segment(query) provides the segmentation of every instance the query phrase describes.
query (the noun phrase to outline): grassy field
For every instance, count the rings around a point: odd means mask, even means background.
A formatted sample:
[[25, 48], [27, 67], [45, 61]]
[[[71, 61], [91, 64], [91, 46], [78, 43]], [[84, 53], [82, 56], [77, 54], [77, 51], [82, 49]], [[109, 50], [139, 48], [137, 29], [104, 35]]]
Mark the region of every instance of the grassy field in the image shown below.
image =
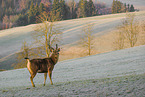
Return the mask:
[[[102, 54], [95, 55], [93, 56], [76, 59], [69, 60], [61, 62], [59, 62], [54, 70], [53, 78], [54, 82], [54, 85], [50, 85], [49, 79], [47, 79], [47, 83], [45, 87], [43, 87], [43, 75], [38, 74], [34, 79], [35, 85], [36, 83], [36, 88], [32, 88], [29, 78], [29, 74], [26, 69], [20, 69], [16, 70], [4, 71], [0, 73], [1, 83], [0, 95], [1, 97], [10, 96], [20, 97], [21, 96], [25, 97], [30, 96], [40, 97], [41, 96], [48, 97], [46, 96], [53, 97], [78, 97], [76, 96], [83, 97], [115, 97], [113, 96], [121, 97], [125, 96], [126, 97], [144, 97], [145, 95], [145, 83], [144, 85], [145, 79], [145, 74], [143, 73], [145, 68], [144, 65], [144, 48], [140, 47], [135, 47], [134, 50], [132, 48], [120, 51], [116, 51]], [[106, 36], [101, 36], [103, 37], [108, 39], [109, 38], [105, 35]], [[141, 49], [136, 49], [139, 48]], [[139, 68], [141, 69], [136, 69]]]
[[91, 96], [92, 97], [100, 97], [105, 96], [110, 97], [115, 96], [120, 97], [125, 96], [130, 97], [134, 97], [138, 96], [140, 97], [144, 97], [145, 95], [144, 90], [145, 92], [145, 65], [144, 67], [145, 62], [144, 57], [145, 59], [145, 44], [144, 46], [140, 46], [132, 48], [125, 49], [106, 53], [89, 56], [80, 58], [63, 61], [56, 64], [54, 69], [52, 78], [54, 85], [50, 85], [50, 82], [48, 77], [47, 79], [45, 88], [43, 85], [44, 78], [43, 74], [37, 74], [35, 78], [34, 77], [34, 82], [36, 87], [34, 88], [31, 86], [30, 75], [27, 69], [26, 68], [22, 69], [11, 70], [0, 72], [0, 95], [1, 97], [10, 96], [14, 96], [18, 97], [22, 96], [24, 97], [29, 96], [33, 96], [40, 97], [38, 96], [63, 97], [70, 97], [74, 96], [85, 97]]
[[9, 88], [4, 89], [0, 89], [0, 95], [1, 97], [12, 96], [16, 97], [21, 96], [25, 97], [32, 96], [39, 97], [41, 96], [46, 97], [50, 96], [49, 97], [86, 97], [115, 97], [113, 96], [122, 97], [144, 97], [145, 95], [145, 74], [142, 74], [138, 75], [134, 75], [111, 78], [95, 79], [84, 80], [78, 81], [72, 81], [64, 83], [57, 83], [54, 85], [47, 85], [44, 87], [42, 87], [42, 85], [37, 86], [36, 88], [28, 87]]

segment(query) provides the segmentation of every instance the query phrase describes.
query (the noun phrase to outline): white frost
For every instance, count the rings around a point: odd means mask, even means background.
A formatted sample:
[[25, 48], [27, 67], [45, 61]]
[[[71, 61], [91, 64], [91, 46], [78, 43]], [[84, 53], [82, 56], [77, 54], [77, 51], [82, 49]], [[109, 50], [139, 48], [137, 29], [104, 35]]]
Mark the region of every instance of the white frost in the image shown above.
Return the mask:
[[[54, 83], [54, 84], [60, 82], [66, 82], [83, 80], [92, 79], [108, 78], [112, 77], [128, 75], [135, 74], [140, 74], [145, 73], [145, 44], [144, 46], [140, 46], [132, 48], [116, 51], [111, 52], [102, 54], [99, 54], [91, 56], [75, 59], [61, 62], [57, 63], [54, 69], [52, 79]], [[30, 75], [27, 69], [26, 68], [24, 69], [11, 70], [9, 71], [0, 72], [0, 89], [17, 87], [24, 86], [31, 86], [30, 77]], [[34, 82], [36, 86], [42, 84], [43, 84], [44, 79], [44, 75], [42, 74], [37, 74], [35, 78], [34, 77]], [[50, 83], [49, 78], [47, 78], [47, 80], [46, 84]]]

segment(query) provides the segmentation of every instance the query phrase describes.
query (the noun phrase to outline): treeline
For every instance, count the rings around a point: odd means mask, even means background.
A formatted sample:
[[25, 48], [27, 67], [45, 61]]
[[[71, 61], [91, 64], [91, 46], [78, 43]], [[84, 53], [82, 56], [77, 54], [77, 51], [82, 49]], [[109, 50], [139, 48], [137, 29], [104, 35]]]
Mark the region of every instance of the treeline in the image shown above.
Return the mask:
[[125, 4], [127, 3], [123, 4], [121, 1], [115, 0], [113, 0], [112, 7], [112, 12], [113, 14], [116, 13], [131, 12], [134, 12], [135, 10], [133, 5], [130, 6], [130, 4]]
[[80, 0], [80, 2], [78, 3], [74, 2], [76, 1], [71, 0], [66, 3], [64, 0], [52, 0], [54, 1], [48, 0], [1, 0], [0, 3], [0, 21], [1, 27], [0, 29], [4, 29], [9, 28], [16, 26], [20, 26], [34, 23], [38, 22], [37, 19], [38, 16], [45, 11], [48, 15], [49, 16], [53, 16], [54, 20], [58, 21], [59, 20], [70, 19], [84, 17], [89, 16], [96, 15], [96, 10], [94, 5], [92, 1], [93, 0], [86, 1], [88, 0]]
[[[5, 29], [17, 26], [21, 26], [31, 24], [41, 22], [39, 21], [38, 20], [39, 16], [43, 13], [47, 14], [48, 17], [50, 17], [48, 21], [57, 21], [69, 19], [79, 18], [92, 16], [106, 14], [124, 12], [126, 12], [126, 10], [131, 10], [131, 8], [127, 9], [127, 6], [126, 8], [124, 4], [119, 1], [116, 1], [114, 0], [112, 6], [112, 11], [111, 13], [111, 8], [106, 8], [106, 6], [104, 3], [100, 3], [94, 4], [95, 3], [91, 0], [79, 0], [79, 2], [78, 3], [73, 0], [69, 0], [68, 2], [65, 2], [65, 0], [25, 0], [0, 0], [0, 29]], [[121, 6], [121, 10], [125, 7], [125, 11], [121, 11], [119, 6]], [[117, 7], [117, 11], [116, 9]]]

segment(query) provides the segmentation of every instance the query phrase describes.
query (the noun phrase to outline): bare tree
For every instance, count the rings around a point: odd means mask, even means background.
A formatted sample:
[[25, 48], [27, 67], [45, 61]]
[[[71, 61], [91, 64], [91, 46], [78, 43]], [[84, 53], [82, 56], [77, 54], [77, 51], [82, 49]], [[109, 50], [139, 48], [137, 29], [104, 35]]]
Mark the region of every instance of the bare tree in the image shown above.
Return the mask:
[[123, 20], [121, 25], [117, 27], [117, 28], [119, 32], [118, 34], [117, 32], [117, 39], [116, 37], [114, 44], [112, 45], [114, 45], [116, 50], [123, 49], [125, 44], [125, 41], [129, 41], [126, 43], [129, 43], [130, 47], [134, 47], [138, 39], [139, 34], [140, 30], [139, 22], [138, 24], [136, 20], [135, 22], [135, 14], [133, 14], [127, 13], [126, 16], [127, 17]]
[[[14, 68], [22, 68], [26, 67], [26, 61], [24, 61], [24, 58], [27, 57], [31, 58], [34, 57], [40, 57], [45, 56], [49, 57], [50, 53], [49, 45], [52, 46], [54, 46], [54, 44], [58, 43], [61, 38], [61, 35], [60, 34], [62, 33], [58, 26], [56, 26], [55, 22], [54, 24], [54, 20], [49, 20], [54, 18], [47, 15], [49, 14], [45, 12], [43, 13], [38, 17], [40, 23], [40, 21], [43, 23], [38, 24], [35, 26], [35, 30], [32, 35], [32, 36], [35, 41], [31, 44], [31, 48], [26, 42], [26, 40], [23, 44], [21, 48], [20, 54], [19, 52], [17, 55], [17, 62], [19, 62], [11, 66], [14, 66]], [[49, 22], [50, 21], [52, 22]]]
[[126, 19], [124, 21], [122, 27], [125, 29], [123, 29], [125, 33], [125, 36], [129, 42], [131, 47], [135, 47], [134, 46], [136, 43], [137, 42], [140, 29], [139, 28], [139, 22], [138, 24], [135, 20], [135, 14], [127, 14]]
[[36, 28], [34, 34], [33, 32], [33, 37], [35, 40], [34, 44], [37, 43], [40, 47], [39, 46], [38, 51], [42, 51], [42, 53], [41, 53], [42, 55], [45, 50], [45, 54], [48, 58], [50, 53], [49, 46], [49, 45], [51, 46], [59, 42], [60, 38], [59, 38], [61, 33], [62, 33], [59, 27], [57, 25], [56, 27], [56, 22], [55, 24], [52, 16], [47, 16], [49, 15], [45, 12], [44, 12], [37, 18], [43, 23], [38, 24]]
[[141, 31], [140, 35], [141, 41], [141, 45], [145, 45], [145, 21], [142, 21], [141, 26]]
[[93, 46], [93, 37], [94, 39], [93, 34], [93, 25], [95, 24], [89, 24], [85, 25], [82, 29], [81, 42], [80, 42], [84, 48], [85, 47], [86, 47], [88, 51], [88, 55], [91, 55], [91, 51]]
[[25, 40], [22, 44], [22, 46], [20, 52], [16, 54], [16, 57], [17, 63], [11, 65], [16, 69], [18, 68], [22, 68], [26, 67], [26, 60], [25, 62], [24, 57], [28, 57], [30, 55], [29, 52], [29, 48], [30, 48], [26, 42]]
[[115, 49], [115, 50], [119, 50], [124, 48], [124, 44], [125, 38], [124, 33], [123, 33], [120, 31], [119, 30], [116, 34], [115, 41], [114, 39], [113, 45]]

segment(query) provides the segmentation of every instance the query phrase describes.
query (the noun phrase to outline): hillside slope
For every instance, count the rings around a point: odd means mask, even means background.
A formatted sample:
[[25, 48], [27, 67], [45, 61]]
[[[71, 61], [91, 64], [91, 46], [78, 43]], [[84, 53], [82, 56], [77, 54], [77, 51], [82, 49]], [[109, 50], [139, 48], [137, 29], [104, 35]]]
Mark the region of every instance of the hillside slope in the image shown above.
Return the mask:
[[[59, 46], [62, 45], [70, 44], [78, 42], [80, 39], [80, 32], [82, 32], [82, 27], [89, 23], [95, 24], [94, 25], [94, 33], [92, 33], [96, 35], [96, 37], [103, 35], [115, 29], [116, 26], [120, 24], [121, 20], [122, 19], [124, 18], [126, 14], [124, 13], [120, 14], [118, 14], [108, 15], [98, 16], [85, 18], [69, 20], [62, 21], [56, 22], [57, 26], [61, 26], [62, 32], [63, 32], [62, 37], [61, 45], [60, 43]], [[35, 28], [37, 24], [34, 24], [30, 25], [21, 27], [11, 28], [13, 29], [1, 30], [0, 33], [0, 69], [12, 69], [11, 66], [15, 61], [15, 53], [17, 53], [20, 49], [23, 41], [26, 40], [29, 44], [34, 41], [33, 40], [31, 35], [34, 31], [34, 27]], [[142, 12], [138, 12], [136, 13], [138, 21], [139, 20], [144, 20], [145, 18], [144, 14], [145, 12], [143, 10]]]
[[[132, 48], [116, 51], [111, 52], [102, 54], [99, 54], [91, 56], [75, 59], [61, 62], [57, 63], [53, 72], [53, 80], [54, 84], [62, 82], [65, 83], [73, 81], [87, 80], [92, 79], [110, 78], [114, 77], [130, 75], [135, 74], [141, 74], [145, 73], [145, 59], [145, 44], [144, 46], [140, 46]], [[22, 87], [30, 87], [31, 85], [31, 83], [29, 79], [29, 73], [27, 69], [25, 68], [26, 69], [22, 69], [12, 70], [0, 72], [0, 90], [7, 89], [17, 88]], [[44, 77], [43, 78], [43, 74], [37, 74], [34, 80], [36, 87], [39, 87], [40, 83], [42, 85]], [[47, 79], [47, 84], [49, 83], [49, 79]]]
[[47, 80], [46, 85], [47, 86], [43, 87], [43, 81], [44, 79], [43, 74], [37, 74], [35, 78], [34, 77], [34, 82], [36, 86], [36, 88], [32, 88], [31, 83], [29, 77], [30, 77], [29, 73], [27, 69], [22, 69], [12, 70], [0, 72], [0, 95], [1, 97], [12, 96], [20, 97], [21, 96], [25, 97], [32, 96], [38, 97], [42, 96], [51, 97], [69, 96], [94, 97], [99, 96], [97, 97], [108, 96], [115, 96], [119, 97], [126, 96], [130, 97], [131, 96], [138, 96], [142, 97], [145, 95], [144, 90], [145, 92], [145, 82], [144, 84], [145, 78], [145, 64], [145, 45], [141, 46], [112, 52], [101, 54], [86, 57], [70, 60], [65, 61], [57, 63], [53, 72], [53, 77], [52, 77], [54, 84], [55, 85], [50, 85], [50, 82], [48, 77]]

